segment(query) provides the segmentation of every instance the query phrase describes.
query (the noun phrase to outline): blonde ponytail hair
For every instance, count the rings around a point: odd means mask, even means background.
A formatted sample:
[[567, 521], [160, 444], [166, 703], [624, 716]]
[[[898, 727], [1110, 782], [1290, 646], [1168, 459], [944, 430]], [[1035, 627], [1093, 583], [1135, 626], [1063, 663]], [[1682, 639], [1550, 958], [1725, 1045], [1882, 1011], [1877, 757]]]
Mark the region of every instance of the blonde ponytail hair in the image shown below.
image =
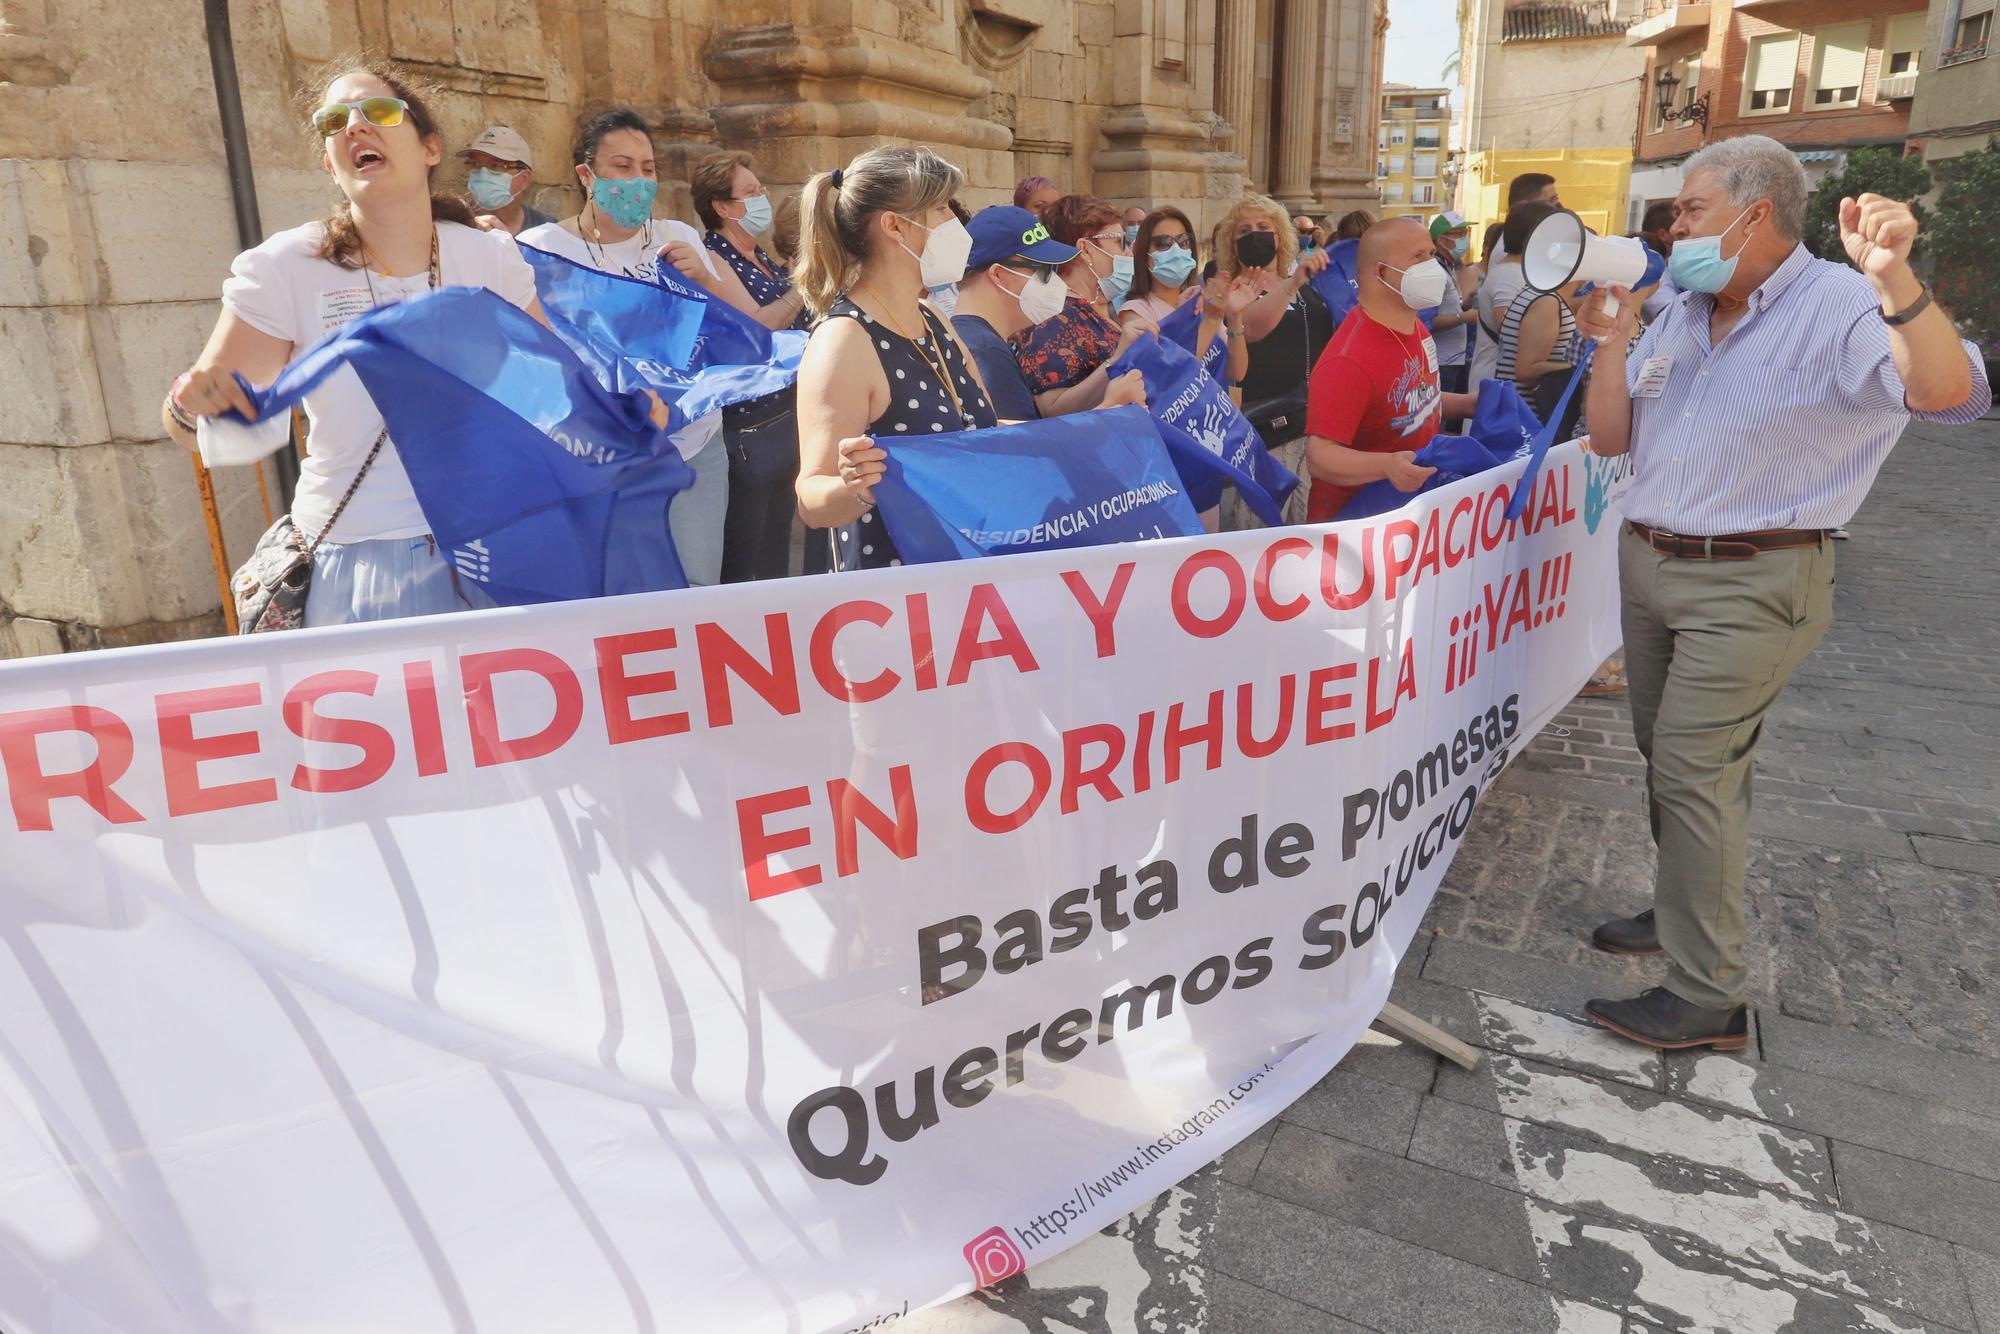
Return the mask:
[[961, 170], [926, 147], [884, 146], [864, 152], [844, 168], [810, 177], [801, 191], [799, 248], [792, 270], [793, 282], [815, 315], [822, 317], [855, 280], [868, 254], [869, 227], [883, 211], [916, 217], [950, 200], [964, 184]]

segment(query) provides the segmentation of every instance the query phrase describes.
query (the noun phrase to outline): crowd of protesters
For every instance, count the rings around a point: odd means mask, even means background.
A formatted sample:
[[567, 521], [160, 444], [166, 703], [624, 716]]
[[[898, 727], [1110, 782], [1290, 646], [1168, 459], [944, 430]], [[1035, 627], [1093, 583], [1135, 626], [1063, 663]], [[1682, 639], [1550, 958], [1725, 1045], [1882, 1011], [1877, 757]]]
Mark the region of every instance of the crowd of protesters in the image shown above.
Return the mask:
[[[1463, 217], [1379, 222], [1365, 211], [1319, 221], [1246, 191], [1207, 234], [1173, 205], [1104, 199], [1035, 175], [1018, 182], [1011, 203], [967, 213], [960, 169], [926, 147], [880, 147], [810, 177], [798, 192], [775, 201], [749, 152], [717, 152], [694, 162], [687, 182], [699, 225], [659, 216], [660, 162], [647, 120], [630, 108], [605, 109], [581, 125], [570, 154], [579, 207], [556, 219], [525, 203], [538, 171], [527, 142], [508, 126], [488, 126], [457, 154], [467, 168], [463, 197], [435, 179], [450, 155], [421, 86], [394, 66], [359, 60], [319, 88], [307, 121], [339, 196], [329, 218], [280, 233], [238, 257], [223, 290], [223, 314], [195, 366], [172, 385], [162, 412], [170, 433], [191, 447], [199, 417], [249, 407], [236, 376], [265, 385], [296, 355], [359, 313], [441, 286], [486, 286], [541, 320], [533, 279], [517, 243], [630, 279], [670, 275], [768, 328], [811, 331], [794, 387], [685, 422], [672, 436], [694, 479], [671, 503], [668, 526], [688, 582], [698, 585], [778, 577], [792, 569], [795, 518], [804, 522], [807, 571], [896, 565], [900, 558], [873, 510], [873, 488], [899, 438], [1145, 403], [1140, 372], [1110, 373], [1120, 355], [1185, 305], [1197, 314], [1193, 353], [1291, 468], [1307, 479], [1287, 519], [1326, 519], [1355, 486], [1384, 477], [1410, 490], [1422, 480], [1410, 457], [1430, 433], [1468, 413], [1481, 378], [1513, 379], [1528, 393], [1568, 372], [1575, 329], [1567, 298], [1523, 290], [1518, 256], [1528, 231], [1556, 202], [1549, 177], [1517, 180], [1504, 229], [1474, 264]], [[305, 623], [335, 625], [474, 605], [437, 547], [380, 417], [353, 371], [342, 369], [305, 398], [306, 456], [290, 519], [314, 566]], [[1359, 240], [1359, 307], [1342, 325], [1313, 283], [1336, 244]], [[1228, 504], [1203, 516], [1210, 527], [1257, 522]]]
[[[645, 119], [613, 108], [582, 125], [571, 158], [582, 205], [559, 221], [522, 202], [536, 174], [527, 143], [504, 125], [486, 128], [464, 148], [467, 198], [434, 188], [448, 149], [423, 95], [392, 66], [357, 61], [321, 87], [306, 120], [340, 196], [326, 219], [279, 233], [237, 257], [222, 290], [223, 312], [198, 362], [168, 389], [162, 420], [190, 448], [205, 417], [255, 411], [244, 384], [269, 384], [303, 350], [364, 312], [448, 285], [486, 288], [546, 325], [525, 245], [632, 279], [671, 274], [770, 329], [810, 330], [792, 388], [683, 423], [672, 436], [695, 480], [674, 498], [666, 522], [690, 583], [740, 581], [786, 574], [795, 515], [808, 527], [807, 570], [886, 568], [902, 560], [873, 498], [900, 441], [1144, 402], [1141, 373], [1111, 374], [1118, 355], [1192, 305], [1195, 356], [1304, 484], [1281, 519], [1325, 521], [1374, 481], [1412, 493], [1432, 476], [1418, 454], [1438, 432], [1517, 388], [1546, 423], [1567, 388], [1592, 454], [1635, 457], [1618, 554], [1632, 713], [1659, 860], [1654, 909], [1602, 924], [1593, 942], [1612, 953], [1668, 955], [1667, 986], [1585, 1007], [1602, 1026], [1657, 1049], [1746, 1044], [1743, 896], [1752, 762], [1763, 715], [1832, 619], [1835, 539], [1912, 414], [1945, 424], [1976, 420], [1992, 404], [1982, 365], [1908, 263], [1920, 223], [1905, 204], [1871, 195], [1841, 201], [1840, 230], [1852, 267], [1813, 258], [1801, 243], [1807, 180], [1791, 151], [1761, 135], [1724, 139], [1693, 156], [1674, 208], [1647, 210], [1639, 237], [1668, 258], [1665, 280], [1640, 291], [1533, 287], [1522, 260], [1561, 202], [1553, 177], [1518, 176], [1475, 261], [1467, 218], [1346, 215], [1322, 225], [1251, 192], [1232, 202], [1207, 238], [1185, 212], [1157, 201], [1105, 200], [1039, 176], [1020, 181], [1009, 204], [967, 212], [960, 169], [926, 147], [879, 147], [811, 176], [796, 195], [774, 204], [748, 153], [717, 153], [695, 164], [688, 184], [702, 228], [656, 216], [659, 164]], [[440, 550], [374, 401], [346, 365], [305, 396], [306, 454], [290, 515], [271, 531], [308, 563], [302, 623], [328, 625], [454, 610], [477, 601]], [[1354, 305], [1338, 322], [1318, 284], [1336, 249], [1352, 267]], [[1258, 521], [1220, 504], [1208, 524]], [[1622, 691], [1614, 659], [1597, 684]], [[656, 397], [654, 426], [676, 420]], [[1574, 393], [1589, 358], [1597, 380]]]

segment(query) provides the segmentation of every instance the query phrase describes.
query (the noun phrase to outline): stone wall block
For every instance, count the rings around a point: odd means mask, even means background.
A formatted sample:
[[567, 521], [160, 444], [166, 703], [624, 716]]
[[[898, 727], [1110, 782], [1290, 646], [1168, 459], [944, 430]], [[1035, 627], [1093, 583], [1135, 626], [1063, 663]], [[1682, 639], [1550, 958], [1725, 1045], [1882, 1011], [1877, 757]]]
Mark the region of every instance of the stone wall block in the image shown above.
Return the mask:
[[0, 443], [72, 446], [104, 441], [108, 431], [92, 339], [86, 316], [82, 307], [0, 308], [0, 347], [8, 350], [0, 359]]
[[83, 304], [89, 296], [87, 247], [81, 247], [74, 229], [74, 216], [67, 206], [68, 189], [62, 164], [46, 160], [0, 159], [0, 306], [62, 306]]
[[1112, 39], [1114, 31], [1115, 7], [1112, 3], [1093, 3], [1086, 1], [1077, 5], [1075, 19], [1079, 44], [1087, 46], [1107, 46]]
[[162, 397], [175, 377], [195, 362], [220, 312], [218, 301], [204, 301], [96, 307], [90, 313], [91, 329], [97, 354], [97, 370], [110, 436], [121, 441], [153, 440], [161, 435], [160, 409]]
[[1114, 0], [1114, 37], [1141, 36], [1146, 30], [1147, 7], [1150, 0]]
[[131, 513], [127, 509], [114, 446], [72, 449], [0, 444], [0, 472], [8, 481], [0, 490], [0, 598], [15, 614], [55, 621], [78, 621], [97, 626], [115, 626], [151, 619], [133, 550]]
[[71, 166], [71, 178], [88, 212], [96, 243], [97, 288], [93, 299], [115, 304], [214, 298], [239, 247], [226, 174], [221, 167], [124, 161], [75, 161]]
[[[219, 591], [193, 464], [186, 451], [169, 440], [106, 446], [119, 471], [146, 613], [145, 619], [169, 621], [184, 619], [219, 607]], [[223, 524], [228, 563], [232, 569], [246, 558], [265, 526], [254, 467], [230, 467], [210, 472]]]

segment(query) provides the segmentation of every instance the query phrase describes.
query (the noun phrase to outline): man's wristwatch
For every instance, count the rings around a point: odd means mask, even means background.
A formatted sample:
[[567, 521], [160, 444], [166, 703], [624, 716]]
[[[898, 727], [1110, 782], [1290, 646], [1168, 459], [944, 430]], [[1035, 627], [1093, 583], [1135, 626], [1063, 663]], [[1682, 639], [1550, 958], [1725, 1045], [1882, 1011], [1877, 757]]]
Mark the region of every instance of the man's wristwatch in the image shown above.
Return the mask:
[[1906, 308], [1895, 314], [1882, 313], [1881, 317], [1885, 323], [1891, 326], [1906, 326], [1932, 304], [1933, 298], [1932, 290], [1928, 284], [1920, 282], [1921, 291], [1919, 297]]

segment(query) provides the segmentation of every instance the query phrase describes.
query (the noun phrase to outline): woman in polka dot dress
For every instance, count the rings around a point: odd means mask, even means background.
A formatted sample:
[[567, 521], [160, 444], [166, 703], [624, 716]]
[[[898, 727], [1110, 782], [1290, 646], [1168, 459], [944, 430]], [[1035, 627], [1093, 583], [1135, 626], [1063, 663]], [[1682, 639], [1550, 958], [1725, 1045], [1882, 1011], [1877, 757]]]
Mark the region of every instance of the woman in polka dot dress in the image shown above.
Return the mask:
[[800, 511], [810, 528], [831, 530], [834, 569], [884, 568], [902, 563], [873, 504], [873, 487], [897, 438], [998, 425], [977, 370], [949, 325], [921, 303], [926, 288], [961, 279], [971, 240], [947, 205], [963, 181], [959, 170], [927, 149], [891, 147], [871, 150], [843, 169], [813, 177], [804, 188], [800, 258], [795, 283], [822, 320], [807, 347], [798, 378], [801, 468], [797, 489]]

